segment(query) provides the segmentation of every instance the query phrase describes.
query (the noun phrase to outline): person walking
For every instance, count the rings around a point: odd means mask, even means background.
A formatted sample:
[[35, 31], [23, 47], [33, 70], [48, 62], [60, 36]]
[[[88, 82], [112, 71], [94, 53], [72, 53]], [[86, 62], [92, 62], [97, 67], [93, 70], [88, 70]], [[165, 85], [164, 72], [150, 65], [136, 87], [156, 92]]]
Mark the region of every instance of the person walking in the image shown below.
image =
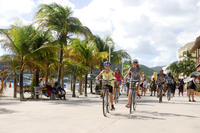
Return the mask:
[[184, 82], [183, 79], [181, 79], [179, 80], [178, 89], [179, 91], [178, 93], [179, 97], [181, 93], [183, 97], [184, 86]]
[[154, 97], [156, 93], [156, 82], [154, 78], [153, 79], [151, 82], [150, 87], [151, 91], [151, 95], [149, 96], [152, 96], [154, 92]]
[[[197, 79], [197, 76], [194, 74], [192, 74], [191, 77], [192, 79], [189, 83], [187, 89], [188, 94], [189, 102], [196, 102], [194, 99], [194, 93], [197, 87], [197, 84], [195, 80]], [[191, 99], [192, 96], [192, 101]]]

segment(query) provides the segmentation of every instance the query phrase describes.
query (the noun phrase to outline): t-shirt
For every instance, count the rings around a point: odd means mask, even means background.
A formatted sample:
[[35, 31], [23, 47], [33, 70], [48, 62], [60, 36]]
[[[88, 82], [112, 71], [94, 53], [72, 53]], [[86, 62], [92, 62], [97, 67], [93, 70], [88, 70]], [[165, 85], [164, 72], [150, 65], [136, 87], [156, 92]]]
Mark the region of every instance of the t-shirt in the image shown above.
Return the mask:
[[174, 84], [174, 80], [173, 76], [167, 76], [167, 83], [170, 84]]
[[115, 79], [116, 77], [117, 81], [121, 81], [122, 79], [122, 77], [120, 73], [116, 74], [118, 73], [115, 73]]
[[157, 80], [158, 84], [164, 83], [165, 79], [166, 79], [166, 75], [164, 74], [160, 75], [159, 73], [157, 76]]
[[[114, 79], [113, 73], [114, 72], [110, 70], [108, 73], [104, 70], [102, 73], [103, 79], [107, 80], [111, 79], [109, 80]], [[114, 83], [113, 82], [109, 82], [108, 84], [113, 86]]]
[[139, 80], [139, 82], [141, 77], [140, 76], [140, 70], [142, 70], [138, 67], [136, 68], [132, 67], [128, 70], [131, 72], [131, 80]]

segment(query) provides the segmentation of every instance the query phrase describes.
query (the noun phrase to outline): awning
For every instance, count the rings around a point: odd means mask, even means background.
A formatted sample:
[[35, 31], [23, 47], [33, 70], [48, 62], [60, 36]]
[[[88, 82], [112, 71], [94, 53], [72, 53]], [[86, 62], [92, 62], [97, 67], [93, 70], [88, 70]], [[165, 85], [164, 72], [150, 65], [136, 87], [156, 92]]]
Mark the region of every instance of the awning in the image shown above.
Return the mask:
[[200, 35], [198, 38], [197, 36], [195, 43], [190, 52], [192, 53], [193, 52], [199, 48], [200, 48]]

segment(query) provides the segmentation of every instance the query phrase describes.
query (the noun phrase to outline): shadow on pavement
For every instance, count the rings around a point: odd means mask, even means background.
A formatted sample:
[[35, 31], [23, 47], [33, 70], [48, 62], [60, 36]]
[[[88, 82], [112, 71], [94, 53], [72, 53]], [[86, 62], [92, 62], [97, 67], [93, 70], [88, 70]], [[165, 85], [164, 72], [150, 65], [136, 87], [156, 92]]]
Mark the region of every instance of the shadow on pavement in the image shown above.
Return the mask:
[[168, 113], [161, 113], [157, 112], [145, 111], [137, 111], [137, 112], [145, 114], [150, 114], [154, 116], [160, 116], [173, 117], [183, 117], [194, 118], [198, 118], [200, 117], [189, 115], [180, 114]]
[[48, 101], [48, 103], [59, 105], [60, 104], [66, 105], [79, 106], [90, 106], [90, 104], [95, 104], [93, 103], [97, 104], [101, 104], [103, 102], [100, 100], [96, 100], [85, 98], [86, 99], [80, 98], [82, 99], [76, 99], [64, 100], [60, 100]]
[[149, 116], [139, 115], [134, 114], [130, 115], [131, 114], [126, 114], [114, 113], [116, 114], [112, 114], [112, 116], [120, 117], [126, 119], [142, 120], [166, 120], [163, 118]]
[[4, 108], [0, 108], [0, 115], [3, 114], [11, 114], [16, 112], [17, 111], [9, 110]]

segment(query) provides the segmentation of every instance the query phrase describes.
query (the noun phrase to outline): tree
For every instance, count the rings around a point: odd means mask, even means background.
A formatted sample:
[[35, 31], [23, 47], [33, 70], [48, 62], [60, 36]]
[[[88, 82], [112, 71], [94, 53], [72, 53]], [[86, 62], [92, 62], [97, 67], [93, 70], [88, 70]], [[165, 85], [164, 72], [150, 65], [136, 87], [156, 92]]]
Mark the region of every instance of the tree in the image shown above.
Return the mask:
[[63, 53], [64, 45], [65, 47], [68, 43], [71, 35], [73, 35], [77, 33], [81, 33], [85, 35], [91, 35], [91, 33], [89, 29], [81, 24], [80, 20], [77, 18], [72, 16], [72, 12], [71, 8], [67, 7], [64, 7], [58, 4], [54, 3], [49, 5], [45, 4], [41, 5], [37, 13], [36, 18], [36, 23], [40, 24], [39, 25], [39, 27], [43, 27], [44, 29], [48, 29], [54, 33], [55, 39], [55, 43], [59, 44], [60, 48], [60, 55], [59, 59], [60, 61], [58, 73], [58, 80], [59, 84], [61, 80], [61, 76], [63, 68]]
[[13, 75], [14, 77], [14, 93], [13, 97], [16, 98], [17, 96], [17, 70], [19, 66], [19, 61], [15, 56], [11, 55], [4, 55], [0, 57], [0, 62], [7, 62], [9, 64], [8, 67], [9, 68], [12, 70], [9, 72], [15, 74]]

